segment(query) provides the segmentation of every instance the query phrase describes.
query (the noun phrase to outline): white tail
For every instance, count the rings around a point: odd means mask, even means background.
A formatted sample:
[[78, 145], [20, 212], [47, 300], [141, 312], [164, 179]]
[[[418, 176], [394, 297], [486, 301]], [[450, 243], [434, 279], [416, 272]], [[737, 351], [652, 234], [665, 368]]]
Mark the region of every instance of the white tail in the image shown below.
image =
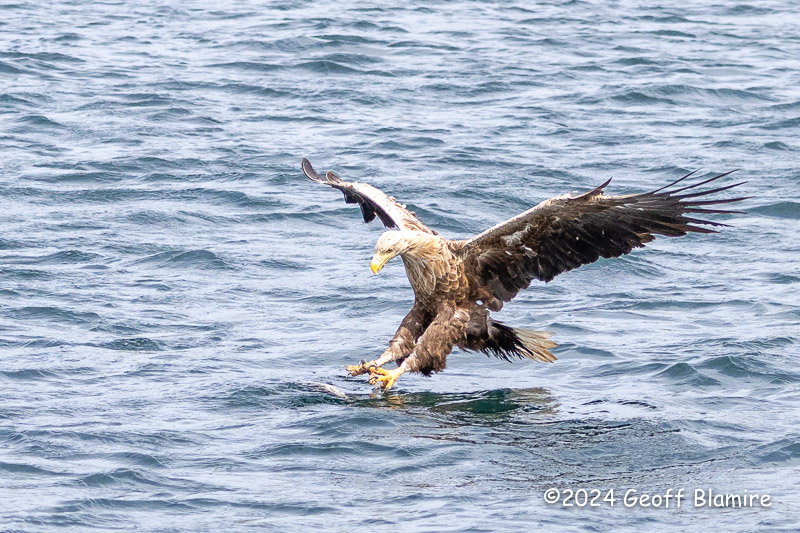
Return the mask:
[[537, 361], [546, 362], [553, 362], [557, 359], [549, 350], [558, 344], [548, 339], [554, 334], [551, 332], [537, 331], [520, 328], [512, 328], [518, 340], [520, 354]]

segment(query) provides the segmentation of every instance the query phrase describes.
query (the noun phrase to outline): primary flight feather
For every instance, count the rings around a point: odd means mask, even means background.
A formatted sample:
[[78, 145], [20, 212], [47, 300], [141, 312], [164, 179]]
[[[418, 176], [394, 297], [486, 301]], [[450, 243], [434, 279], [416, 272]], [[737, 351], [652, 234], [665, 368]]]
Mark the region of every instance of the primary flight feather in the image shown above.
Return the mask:
[[[362, 183], [344, 181], [329, 170], [324, 177], [316, 172], [307, 159], [302, 159], [302, 168], [308, 179], [341, 190], [347, 203], [358, 203], [366, 223], [378, 218], [387, 227], [396, 229], [381, 234], [370, 266], [376, 275], [390, 259], [400, 255], [415, 296], [415, 302], [381, 357], [346, 368], [351, 375], [370, 374], [370, 383], [388, 390], [404, 372], [420, 372], [427, 375], [444, 369], [447, 357], [454, 347], [487, 353], [508, 360], [516, 356], [547, 362], [556, 361], [550, 350], [557, 345], [549, 339], [551, 333], [510, 327], [492, 318], [489, 312], [497, 312], [535, 279], [548, 282], [561, 273], [603, 258], [619, 257], [661, 235], [676, 237], [692, 232], [715, 233], [713, 228], [726, 225], [694, 217], [698, 215], [738, 212], [707, 207], [741, 201], [746, 198], [708, 198], [713, 194], [737, 187], [739, 183], [697, 191], [696, 188], [727, 176], [728, 172], [697, 183], [675, 188], [694, 173], [689, 174], [658, 190], [641, 194], [606, 196], [604, 190], [610, 180], [587, 193], [554, 197], [470, 239], [464, 240], [445, 239], [426, 226], [404, 205], [372, 186]], [[383, 365], [396, 361], [397, 369], [385, 370]]]

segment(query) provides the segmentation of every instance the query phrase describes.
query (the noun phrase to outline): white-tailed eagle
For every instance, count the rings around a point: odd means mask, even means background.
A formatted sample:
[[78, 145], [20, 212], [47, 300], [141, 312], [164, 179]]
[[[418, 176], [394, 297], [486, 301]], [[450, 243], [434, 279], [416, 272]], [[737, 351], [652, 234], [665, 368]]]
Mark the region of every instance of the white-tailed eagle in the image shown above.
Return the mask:
[[[305, 158], [301, 166], [307, 178], [342, 191], [347, 203], [358, 203], [366, 223], [378, 217], [385, 226], [394, 230], [383, 233], [377, 242], [371, 266], [376, 275], [390, 259], [400, 255], [415, 296], [415, 302], [386, 349], [377, 359], [346, 367], [351, 376], [370, 373], [370, 383], [388, 390], [404, 372], [420, 372], [426, 375], [443, 370], [452, 347], [483, 352], [509, 361], [514, 356], [553, 363], [551, 333], [510, 327], [492, 318], [489, 313], [498, 311], [534, 280], [548, 282], [561, 273], [598, 260], [624, 255], [661, 235], [676, 237], [690, 233], [715, 233], [714, 228], [726, 224], [700, 219], [694, 215], [738, 212], [707, 207], [741, 201], [746, 198], [708, 198], [713, 194], [737, 187], [739, 183], [703, 190], [696, 188], [727, 176], [729, 172], [695, 183], [677, 188], [691, 173], [658, 190], [640, 194], [607, 196], [602, 193], [611, 180], [583, 194], [554, 197], [469, 239], [463, 240], [446, 239], [427, 227], [404, 205], [370, 185], [344, 181], [330, 170], [322, 178]], [[390, 362], [397, 362], [397, 368], [388, 371], [381, 367]]]

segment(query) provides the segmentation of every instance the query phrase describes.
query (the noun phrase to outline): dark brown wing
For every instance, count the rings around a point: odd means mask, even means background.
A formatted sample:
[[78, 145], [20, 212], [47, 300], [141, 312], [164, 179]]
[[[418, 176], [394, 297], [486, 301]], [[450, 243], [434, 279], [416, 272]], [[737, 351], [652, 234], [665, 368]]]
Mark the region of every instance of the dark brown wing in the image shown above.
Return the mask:
[[[527, 288], [533, 278], [548, 282], [561, 273], [603, 258], [619, 257], [653, 240], [655, 235], [682, 236], [690, 232], [711, 233], [716, 231], [702, 226], [726, 226], [720, 223], [694, 218], [686, 214], [733, 213], [737, 212], [700, 207], [740, 201], [746, 198], [707, 199], [703, 197], [735, 187], [740, 183], [697, 192], [684, 192], [727, 176], [730, 172], [682, 188], [666, 190], [694, 174], [689, 174], [665, 187], [648, 193], [620, 196], [603, 196], [603, 190], [611, 180], [586, 193], [576, 196], [555, 197], [464, 242], [462, 253], [470, 271], [495, 299], [508, 302], [522, 289]], [[495, 307], [503, 305], [498, 302], [493, 302]]]
[[394, 198], [387, 195], [375, 187], [362, 183], [342, 181], [337, 175], [329, 170], [323, 178], [313, 168], [308, 160], [303, 157], [302, 162], [303, 173], [312, 181], [325, 184], [341, 191], [344, 195], [346, 203], [356, 203], [360, 206], [365, 223], [369, 223], [377, 216], [386, 227], [407, 230], [414, 230], [436, 235], [436, 232], [427, 227], [417, 219], [414, 213], [406, 209], [405, 205], [397, 202]]

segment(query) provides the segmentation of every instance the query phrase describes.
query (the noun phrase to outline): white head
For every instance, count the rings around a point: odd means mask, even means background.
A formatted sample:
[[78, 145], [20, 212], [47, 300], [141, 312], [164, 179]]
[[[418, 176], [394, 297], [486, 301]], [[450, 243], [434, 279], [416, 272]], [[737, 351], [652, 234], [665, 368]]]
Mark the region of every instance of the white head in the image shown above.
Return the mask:
[[417, 252], [427, 252], [429, 247], [433, 247], [434, 242], [438, 242], [441, 238], [431, 234], [418, 231], [408, 230], [395, 230], [383, 233], [376, 243], [375, 252], [371, 264], [371, 268], [374, 274], [378, 273], [388, 261], [397, 256], [407, 254], [418, 255]]

